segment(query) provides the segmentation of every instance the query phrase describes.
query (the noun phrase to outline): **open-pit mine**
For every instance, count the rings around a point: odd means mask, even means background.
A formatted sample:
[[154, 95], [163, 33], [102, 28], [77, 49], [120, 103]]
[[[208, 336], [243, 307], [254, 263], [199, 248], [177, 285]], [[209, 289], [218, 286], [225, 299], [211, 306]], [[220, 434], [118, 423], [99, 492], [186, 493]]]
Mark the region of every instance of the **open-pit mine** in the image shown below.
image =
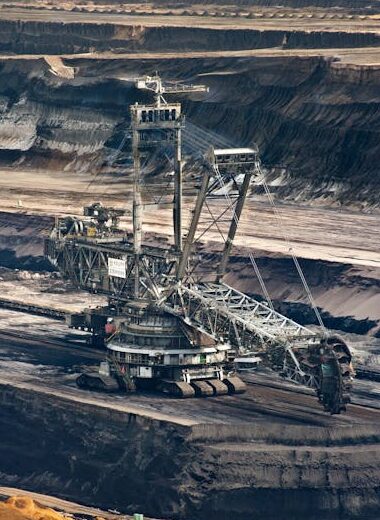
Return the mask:
[[160, 0], [149, 2], [28, 0], [0, 2], [0, 520], [32, 520], [146, 518], [168, 520], [301, 520], [377, 520], [380, 516], [380, 175], [380, 7], [377, 0], [206, 1], [201, 4]]

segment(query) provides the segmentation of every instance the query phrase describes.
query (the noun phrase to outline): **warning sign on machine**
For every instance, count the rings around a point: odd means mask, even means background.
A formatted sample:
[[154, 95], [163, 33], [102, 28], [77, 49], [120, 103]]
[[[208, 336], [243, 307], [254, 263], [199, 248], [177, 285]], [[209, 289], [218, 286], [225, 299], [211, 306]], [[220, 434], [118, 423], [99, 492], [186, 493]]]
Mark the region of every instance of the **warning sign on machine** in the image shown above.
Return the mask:
[[124, 259], [120, 259], [108, 257], [108, 272], [109, 276], [111, 276], [121, 278], [126, 278], [126, 260]]

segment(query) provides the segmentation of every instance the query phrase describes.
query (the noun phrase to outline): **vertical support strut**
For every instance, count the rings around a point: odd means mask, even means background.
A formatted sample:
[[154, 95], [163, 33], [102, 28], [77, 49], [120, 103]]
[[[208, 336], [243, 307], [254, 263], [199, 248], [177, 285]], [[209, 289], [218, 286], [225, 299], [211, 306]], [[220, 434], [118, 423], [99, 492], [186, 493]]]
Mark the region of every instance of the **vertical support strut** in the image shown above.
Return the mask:
[[135, 128], [133, 131], [133, 145], [134, 173], [133, 209], [133, 228], [134, 244], [135, 266], [135, 280], [134, 289], [135, 297], [139, 298], [140, 272], [140, 259], [142, 239], [142, 205], [140, 185], [140, 177], [141, 173], [140, 168], [139, 134], [139, 133]]
[[231, 221], [227, 238], [224, 247], [221, 261], [218, 268], [217, 277], [217, 281], [219, 282], [225, 273], [228, 261], [232, 248], [234, 239], [236, 235], [237, 230], [241, 215], [243, 209], [250, 184], [252, 172], [250, 172], [245, 174], [243, 182], [239, 191], [238, 199], [235, 207], [233, 217]]
[[175, 248], [177, 252], [182, 252], [182, 163], [181, 128], [177, 128], [175, 131], [175, 147], [174, 170], [174, 194], [173, 215], [174, 237]]
[[210, 172], [206, 171], [203, 176], [201, 186], [198, 195], [191, 223], [187, 237], [183, 248], [183, 252], [181, 257], [179, 263], [177, 271], [177, 280], [182, 280], [186, 272], [187, 268], [187, 263], [193, 246], [195, 234], [198, 226], [199, 220], [203, 207], [207, 193], [209, 185], [210, 177]]

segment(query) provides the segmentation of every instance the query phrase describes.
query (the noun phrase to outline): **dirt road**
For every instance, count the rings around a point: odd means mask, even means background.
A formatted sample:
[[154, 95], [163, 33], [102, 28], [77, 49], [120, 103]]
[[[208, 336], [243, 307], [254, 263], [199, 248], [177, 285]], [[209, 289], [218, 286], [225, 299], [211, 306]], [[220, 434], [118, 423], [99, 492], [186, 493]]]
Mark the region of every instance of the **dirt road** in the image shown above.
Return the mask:
[[368, 16], [347, 18], [343, 17], [338, 19], [334, 17], [319, 19], [315, 16], [311, 16], [305, 13], [299, 17], [293, 18], [274, 16], [255, 19], [256, 18], [205, 16], [142, 15], [133, 15], [120, 13], [80, 12], [75, 12], [48, 10], [38, 10], [17, 8], [11, 9], [3, 8], [0, 12], [0, 19], [13, 20], [22, 20], [48, 22], [110, 24], [115, 24], [128, 26], [159, 27], [192, 27], [222, 30], [232, 29], [269, 30], [288, 30], [290, 23], [293, 31], [353, 32], [370, 33], [380, 33], [380, 20]]
[[[380, 65], [380, 48], [375, 47], [357, 48], [344, 48], [336, 47], [326, 49], [322, 48], [310, 49], [286, 49], [276, 48], [205, 51], [152, 52], [138, 52], [124, 53], [102, 52], [94, 52], [73, 54], [63, 53], [58, 56], [64, 59], [69, 60], [87, 59], [94, 60], [139, 60], [144, 59], [161, 60], [205, 58], [242, 58], [246, 57], [269, 58], [305, 57], [309, 58], [318, 57], [334, 57], [335, 61], [332, 65], [333, 68], [338, 68], [345, 65], [357, 65], [374, 67]], [[0, 54], [0, 60], [28, 60], [45, 59], [46, 55], [40, 54], [20, 54], [16, 55]]]
[[[284, 231], [292, 241], [295, 252], [299, 257], [375, 267], [380, 267], [380, 230], [378, 214], [366, 214], [347, 209], [337, 209], [286, 204], [279, 206], [283, 227], [280, 227], [269, 203], [255, 199], [254, 191], [244, 212], [236, 242], [239, 246], [283, 254], [288, 253], [288, 246], [283, 240]], [[0, 178], [0, 206], [4, 211], [15, 212], [25, 212], [37, 215], [82, 215], [84, 205], [99, 199], [105, 204], [126, 208], [131, 200], [131, 188], [126, 180], [124, 187], [120, 182], [120, 178], [108, 178], [92, 183], [93, 176], [86, 174], [66, 173], [43, 171], [17, 171], [9, 169]], [[166, 234], [170, 233], [171, 211], [167, 208], [159, 208], [160, 217], [157, 221], [157, 206], [147, 206], [144, 216], [144, 230]], [[193, 199], [186, 197], [184, 205], [185, 223], [189, 222]], [[221, 240], [218, 232], [206, 235], [208, 240]], [[131, 226], [129, 215], [124, 221], [124, 226]]]
[[[75, 379], [84, 366], [95, 366], [103, 357], [102, 351], [95, 351], [68, 343], [66, 348], [63, 344], [62, 330], [64, 326], [47, 319], [28, 316], [27, 320], [35, 325], [26, 338], [6, 335], [6, 332], [0, 332], [0, 385], [10, 385], [17, 388], [37, 392], [43, 395], [53, 395], [70, 401], [149, 418], [189, 427], [201, 424], [249, 424], [261, 423], [297, 425], [338, 426], [359, 425], [364, 423], [379, 424], [380, 410], [355, 405], [351, 405], [346, 413], [339, 416], [331, 416], [325, 413], [314, 395], [308, 391], [298, 391], [298, 387], [284, 382], [275, 373], [263, 374], [256, 378], [253, 374], [245, 394], [236, 396], [225, 396], [201, 400], [195, 399], [183, 400], [150, 393], [141, 393], [129, 395], [110, 395], [77, 389]], [[43, 335], [44, 341], [39, 341], [39, 328]], [[14, 319], [13, 328], [17, 331], [17, 325]]]

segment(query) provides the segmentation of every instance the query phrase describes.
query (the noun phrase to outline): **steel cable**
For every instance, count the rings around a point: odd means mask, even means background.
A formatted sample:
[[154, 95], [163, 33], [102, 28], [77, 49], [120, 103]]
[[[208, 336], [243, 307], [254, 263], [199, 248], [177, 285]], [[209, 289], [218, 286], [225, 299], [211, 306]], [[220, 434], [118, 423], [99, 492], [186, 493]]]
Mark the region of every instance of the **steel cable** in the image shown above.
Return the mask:
[[304, 288], [319, 324], [326, 335], [327, 331], [318, 308], [316, 304], [313, 296], [297, 257], [294, 253], [293, 245], [289, 237], [285, 231], [285, 225], [281, 214], [275, 203], [271, 192], [265, 178], [264, 172], [262, 171], [259, 159], [256, 164], [256, 168], [259, 173], [269, 202], [271, 206], [284, 240], [288, 248], [288, 251], [291, 257], [301, 280]]
[[[252, 252], [250, 250], [249, 256], [251, 263], [253, 267], [261, 288], [269, 306], [274, 311], [273, 303], [271, 299], [265, 283], [259, 268], [255, 259]], [[225, 197], [230, 206], [232, 202], [222, 177], [219, 170], [217, 166], [215, 166], [214, 169], [219, 182], [222, 187]], [[235, 208], [233, 208], [233, 217], [234, 221], [237, 226], [239, 222], [236, 213]]]

